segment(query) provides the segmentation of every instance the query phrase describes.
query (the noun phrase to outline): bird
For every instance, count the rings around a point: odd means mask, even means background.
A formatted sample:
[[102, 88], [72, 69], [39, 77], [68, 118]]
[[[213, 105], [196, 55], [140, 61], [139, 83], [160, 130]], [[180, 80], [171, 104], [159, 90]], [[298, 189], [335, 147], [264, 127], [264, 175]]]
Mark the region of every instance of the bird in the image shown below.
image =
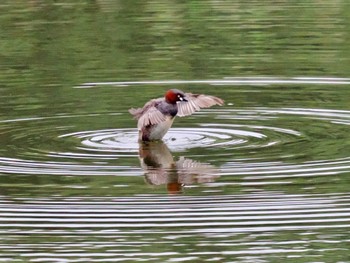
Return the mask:
[[200, 94], [185, 93], [178, 89], [171, 89], [166, 92], [164, 97], [150, 100], [141, 108], [133, 108], [129, 109], [129, 112], [138, 122], [137, 126], [139, 134], [139, 140], [144, 142], [151, 141], [161, 140], [171, 127], [176, 116], [182, 117], [190, 115], [202, 108], [207, 108], [216, 105], [222, 106], [224, 104], [224, 100], [215, 96]]

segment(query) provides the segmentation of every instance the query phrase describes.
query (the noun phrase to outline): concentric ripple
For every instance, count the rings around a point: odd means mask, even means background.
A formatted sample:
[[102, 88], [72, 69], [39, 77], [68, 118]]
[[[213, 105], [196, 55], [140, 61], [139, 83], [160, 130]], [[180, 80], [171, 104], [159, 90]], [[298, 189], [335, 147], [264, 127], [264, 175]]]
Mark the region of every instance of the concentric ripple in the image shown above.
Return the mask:
[[[193, 148], [202, 147], [212, 147], [229, 146], [235, 148], [240, 146], [245, 147], [252, 147], [257, 145], [249, 145], [251, 139], [255, 139], [268, 141], [268, 137], [264, 133], [245, 130], [243, 128], [254, 129], [264, 129], [296, 136], [300, 136], [300, 133], [291, 130], [274, 128], [273, 127], [253, 126], [228, 125], [220, 124], [199, 124], [207, 128], [172, 128], [163, 139], [170, 148], [174, 151], [180, 151]], [[87, 151], [110, 152], [127, 152], [134, 151], [139, 148], [138, 137], [138, 133], [133, 129], [109, 129], [111, 130], [90, 131], [66, 134], [59, 137], [62, 138], [71, 137], [80, 138], [82, 146], [78, 148]], [[278, 141], [269, 142], [261, 142], [259, 147], [262, 147], [278, 143]], [[214, 126], [216, 128], [209, 128]]]
[[[197, 114], [198, 122], [191, 127], [181, 128], [181, 118], [168, 133], [163, 140], [172, 152], [195, 158], [198, 154], [196, 149], [204, 148], [218, 157], [225, 160], [221, 165], [221, 175], [261, 175], [267, 172], [271, 178], [277, 175], [287, 177], [292, 174], [301, 176], [336, 174], [350, 171], [349, 157], [346, 153], [346, 145], [350, 138], [347, 127], [350, 123], [350, 111], [338, 110], [291, 108], [251, 108], [239, 109], [227, 107], [221, 110], [205, 110]], [[72, 115], [6, 120], [1, 122], [2, 134], [8, 141], [7, 146], [2, 149], [0, 160], [0, 173], [34, 174], [83, 175], [138, 175], [142, 173], [136, 162], [139, 152], [138, 134], [136, 128], [121, 128], [86, 130], [74, 131], [76, 117], [94, 122], [93, 118], [104, 118], [103, 114], [91, 114], [87, 115]], [[324, 144], [337, 148], [337, 155], [327, 155], [324, 151]], [[134, 160], [134, 165], [125, 165], [124, 159]], [[202, 122], [203, 118], [213, 118], [215, 123]], [[124, 114], [108, 113], [116, 118]], [[304, 161], [296, 163], [292, 161], [297, 157]], [[63, 117], [66, 121], [65, 125], [58, 124]], [[331, 124], [332, 134], [327, 132]]]
[[4, 142], [0, 154], [1, 195], [0, 200], [0, 261], [9, 262], [19, 256], [22, 261], [45, 262], [98, 262], [102, 261], [159, 262], [224, 262], [233, 260], [239, 262], [277, 262], [290, 258], [291, 262], [300, 261], [317, 262], [341, 255], [343, 260], [349, 256], [350, 198], [347, 180], [350, 170], [349, 141], [350, 111], [322, 108], [280, 107], [271, 102], [268, 107], [252, 107], [227, 104], [223, 107], [206, 109], [188, 118], [178, 118], [162, 143], [139, 144], [135, 121], [127, 113], [127, 109], [120, 108], [118, 112], [110, 112], [74, 115], [69, 114], [0, 120], [0, 136]]

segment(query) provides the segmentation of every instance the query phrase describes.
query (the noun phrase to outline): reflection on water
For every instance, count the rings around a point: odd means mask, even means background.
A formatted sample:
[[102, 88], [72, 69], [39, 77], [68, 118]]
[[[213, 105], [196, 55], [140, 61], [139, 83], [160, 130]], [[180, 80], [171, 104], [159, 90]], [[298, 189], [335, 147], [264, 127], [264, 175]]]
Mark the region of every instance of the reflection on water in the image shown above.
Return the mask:
[[176, 162], [173, 156], [166, 144], [160, 141], [158, 142], [140, 143], [139, 155], [141, 166], [145, 173], [146, 181], [152, 185], [166, 185], [169, 193], [180, 193], [183, 186], [188, 186], [197, 183], [204, 183], [213, 182], [218, 177], [219, 170], [209, 164], [205, 164], [181, 157]]
[[158, 81], [154, 80], [148, 81], [129, 81], [107, 82], [100, 82], [84, 83], [74, 88], [90, 88], [98, 86], [118, 86], [141, 85], [166, 85], [197, 84], [224, 85], [268, 85], [305, 84], [322, 85], [326, 84], [335, 85], [350, 85], [350, 78], [311, 77], [299, 77], [289, 78], [267, 77], [247, 77], [243, 78], [235, 77], [225, 77], [224, 79], [204, 80], [164, 80]]

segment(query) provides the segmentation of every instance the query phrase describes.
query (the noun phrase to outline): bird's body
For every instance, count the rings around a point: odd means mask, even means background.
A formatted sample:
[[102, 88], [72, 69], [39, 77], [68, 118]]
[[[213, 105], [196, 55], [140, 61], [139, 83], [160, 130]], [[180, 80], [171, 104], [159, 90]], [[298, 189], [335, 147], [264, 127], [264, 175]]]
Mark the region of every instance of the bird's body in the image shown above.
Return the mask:
[[152, 125], [147, 125], [143, 127], [139, 130], [139, 139], [143, 141], [148, 141], [161, 140], [171, 127], [174, 121], [175, 117], [176, 116], [166, 116], [166, 119], [158, 124]]
[[176, 89], [172, 89], [167, 91], [164, 98], [153, 99], [146, 103], [143, 108], [133, 109], [128, 110], [138, 121], [139, 140], [146, 141], [161, 140], [171, 126], [176, 116], [182, 117], [185, 116], [190, 115], [201, 108], [206, 108], [215, 105], [223, 105], [224, 101], [217, 97], [207, 95], [199, 94], [184, 93], [181, 91]]

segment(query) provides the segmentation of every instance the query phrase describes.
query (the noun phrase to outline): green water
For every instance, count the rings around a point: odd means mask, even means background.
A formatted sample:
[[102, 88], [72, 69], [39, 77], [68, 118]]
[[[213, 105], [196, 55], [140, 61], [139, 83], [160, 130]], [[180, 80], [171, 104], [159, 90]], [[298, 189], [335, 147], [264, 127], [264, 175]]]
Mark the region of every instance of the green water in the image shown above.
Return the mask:
[[[345, 1], [116, 1], [106, 0], [78, 1], [3, 0], [0, 5], [0, 262], [270, 262], [349, 262], [350, 188], [350, 104], [349, 3]], [[152, 98], [162, 97], [166, 90], [173, 87], [192, 93], [209, 94], [223, 98], [226, 105], [203, 110], [185, 118], [178, 118], [162, 143], [141, 146], [137, 141], [136, 122], [128, 112], [130, 107], [139, 107]]]

